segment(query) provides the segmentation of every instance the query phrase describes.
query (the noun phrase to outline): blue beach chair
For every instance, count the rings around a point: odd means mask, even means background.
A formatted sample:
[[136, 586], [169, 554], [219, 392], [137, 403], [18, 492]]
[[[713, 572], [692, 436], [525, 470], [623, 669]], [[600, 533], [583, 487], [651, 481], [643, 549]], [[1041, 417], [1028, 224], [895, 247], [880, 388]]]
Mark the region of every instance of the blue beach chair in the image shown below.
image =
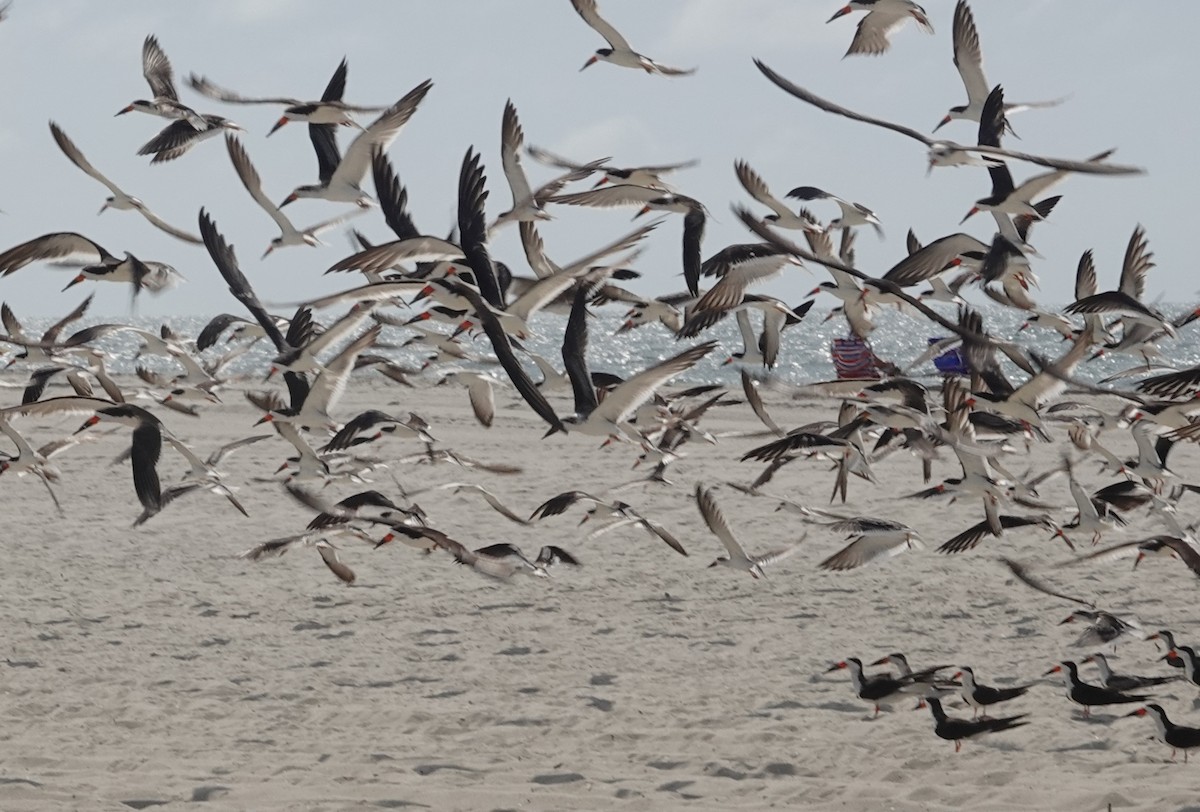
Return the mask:
[[[934, 365], [940, 373], [965, 376], [969, 374], [969, 369], [960, 347], [955, 347], [938, 356], [934, 360]], [[930, 337], [927, 342], [932, 345], [945, 339], [941, 337]]]

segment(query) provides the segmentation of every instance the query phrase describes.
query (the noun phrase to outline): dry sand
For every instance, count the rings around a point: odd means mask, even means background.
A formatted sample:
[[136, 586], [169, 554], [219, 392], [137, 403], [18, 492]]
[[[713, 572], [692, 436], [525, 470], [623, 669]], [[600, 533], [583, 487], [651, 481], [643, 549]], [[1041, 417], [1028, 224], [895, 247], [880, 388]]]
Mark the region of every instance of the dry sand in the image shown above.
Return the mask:
[[[1038, 680], [1055, 661], [1088, 653], [1070, 646], [1079, 628], [1056, 625], [1072, 607], [1018, 585], [996, 561], [999, 553], [1034, 562], [1059, 561], [1067, 551], [1043, 532], [1016, 532], [955, 557], [930, 549], [982, 517], [978, 504], [894, 500], [920, 485], [919, 462], [902, 452], [877, 464], [880, 487], [853, 480], [846, 512], [900, 519], [919, 529], [931, 548], [843, 575], [819, 571], [815, 564], [841, 545], [842, 537], [725, 487], [717, 492], [723, 512], [751, 553], [796, 540], [808, 529], [804, 547], [761, 580], [707, 565], [721, 550], [694, 507], [692, 485], [752, 480], [762, 466], [736, 460], [761, 439], [726, 437], [716, 445], [693, 444], [670, 473], [677, 485], [638, 484], [621, 496], [675, 532], [692, 554], [686, 559], [635, 530], [586, 541], [578, 509], [528, 529], [510, 523], [473, 496], [433, 490], [415, 497], [436, 526], [472, 546], [510, 540], [534, 554], [542, 543], [562, 544], [584, 559], [583, 569], [501, 583], [399, 545], [345, 548], [341, 556], [359, 575], [352, 588], [335, 581], [310, 548], [254, 565], [236, 556], [259, 541], [300, 531], [311, 516], [269, 482], [255, 482], [291, 451], [277, 438], [242, 450], [223, 465], [252, 516], [244, 519], [210, 493], [181, 500], [140, 529], [128, 529], [138, 510], [127, 466], [107, 467], [129, 436], [124, 429], [59, 457], [66, 518], [56, 518], [39, 483], [1, 479], [4, 643], [0, 810], [161, 808], [264, 809], [821, 809], [878, 810], [1174, 809], [1197, 803], [1200, 764], [1171, 764], [1149, 721], [1103, 711], [1084, 721], [1056, 682]], [[501, 476], [440, 466], [394, 464], [390, 472], [410, 490], [458, 480], [484, 483], [521, 514], [562, 489], [598, 490], [635, 478], [630, 448], [598, 449], [595, 437], [539, 438], [543, 428], [511, 391], [501, 394], [495, 428], [484, 430], [473, 421], [464, 390], [453, 387], [406, 389], [356, 381], [338, 411], [345, 419], [366, 406], [425, 415], [441, 442], [479, 459], [520, 464], [523, 475]], [[1039, 683], [1003, 711], [1031, 714], [1031, 725], [967, 744], [961, 754], [934, 735], [930, 712], [901, 710], [872, 719], [843, 672], [823, 674], [832, 661], [856, 655], [867, 662], [899, 649], [917, 664], [970, 663], [987, 684]], [[1176, 562], [1154, 560], [1131, 572], [1127, 562], [1082, 567], [1046, 576], [1061, 587], [1195, 640], [1200, 623], [1194, 576]], [[199, 421], [160, 411], [169, 425], [202, 452], [248, 432], [257, 414], [233, 392]], [[833, 479], [822, 462], [797, 461], [782, 469], [771, 487], [802, 501], [825, 505]], [[1166, 672], [1153, 642], [1122, 641], [1114, 667], [1134, 673]], [[777, 395], [767, 400], [776, 420], [786, 428], [833, 414], [832, 402], [789, 403]], [[1196, 689], [1176, 682], [1159, 700], [1179, 722], [1197, 724]], [[756, 430], [753, 416], [742, 406], [719, 410], [703, 423], [711, 431]], [[35, 440], [46, 441], [78, 427], [76, 418], [18, 424]], [[1011, 466], [1042, 470], [1056, 461], [1058, 447], [1040, 446]], [[1200, 481], [1198, 454], [1187, 446], [1171, 460], [1184, 480]], [[394, 461], [419, 445], [389, 438], [373, 449]], [[1043, 493], [1069, 519], [1069, 495], [1061, 479]], [[1079, 472], [1091, 488], [1111, 481], [1089, 462]], [[1141, 514], [1124, 539], [1160, 531]], [[389, 471], [377, 471], [374, 486], [395, 496]], [[947, 452], [934, 476], [954, 476], [958, 468]], [[183, 469], [167, 450], [163, 481]], [[339, 482], [325, 492], [337, 499], [359, 488]], [[1119, 452], [1133, 451], [1128, 436], [1111, 441]]]

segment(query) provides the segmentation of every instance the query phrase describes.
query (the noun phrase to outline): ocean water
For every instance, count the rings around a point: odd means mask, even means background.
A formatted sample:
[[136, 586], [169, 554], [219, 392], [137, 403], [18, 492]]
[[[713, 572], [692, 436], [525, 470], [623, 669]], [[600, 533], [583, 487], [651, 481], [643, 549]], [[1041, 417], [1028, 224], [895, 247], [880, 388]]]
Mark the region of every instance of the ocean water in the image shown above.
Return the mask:
[[[723, 364], [733, 352], [742, 351], [741, 340], [734, 317], [728, 317], [698, 338], [679, 342], [660, 324], [649, 325], [620, 335], [614, 333], [623, 321], [623, 308], [612, 306], [598, 310], [590, 325], [588, 358], [591, 369], [627, 376], [702, 340], [717, 339], [721, 346], [677, 381], [684, 383], [716, 382], [737, 385], [739, 364]], [[835, 378], [829, 350], [832, 339], [846, 335], [845, 321], [839, 316], [826, 321], [829, 311], [815, 307], [802, 322], [784, 331], [779, 363], [773, 373], [782, 381], [798, 385]], [[930, 337], [945, 337], [947, 333], [921, 316], [887, 308], [875, 319], [878, 327], [870, 340], [876, 355], [903, 368], [925, 351]], [[997, 337], [1013, 339], [1049, 358], [1057, 357], [1070, 347], [1054, 330], [1036, 327], [1017, 332], [1025, 317], [1022, 312], [993, 305], [981, 307], [987, 329]], [[177, 363], [160, 357], [137, 357], [142, 340], [136, 333], [119, 332], [94, 343], [110, 354], [109, 371], [130, 375], [138, 364], [159, 372], [179, 372]], [[545, 312], [534, 318], [532, 335], [523, 344], [562, 369], [561, 340], [567, 318]], [[164, 322], [176, 332], [193, 339], [211, 317], [205, 316], [154, 319], [121, 317], [90, 317], [73, 328], [102, 323], [128, 323], [156, 333]], [[1179, 368], [1200, 364], [1200, 321], [1181, 329], [1178, 340], [1166, 339], [1160, 344], [1164, 362]], [[386, 326], [379, 341], [385, 347], [374, 351], [417, 369], [431, 352], [423, 343], [400, 347], [416, 331]], [[1082, 365], [1076, 374], [1082, 380], [1094, 382], [1141, 363], [1129, 355], [1108, 355]], [[265, 339], [229, 365], [229, 375], [262, 375], [273, 352]], [[459, 337], [472, 353], [484, 358], [493, 357], [488, 339], [481, 334], [472, 339]], [[915, 378], [933, 378], [938, 375], [931, 361], [910, 371]], [[54, 319], [29, 319], [28, 332], [39, 335]], [[420, 376], [434, 381], [447, 367], [433, 366]], [[205, 352], [203, 358], [218, 357], [228, 346], [220, 345]], [[1011, 365], [1006, 370], [1014, 382], [1022, 381], [1024, 374]], [[950, 318], [954, 318], [954, 307], [933, 305]], [[535, 381], [541, 377], [532, 362], [527, 365]], [[489, 365], [466, 363], [457, 366], [485, 368]], [[1184, 308], [1164, 308], [1169, 315]]]

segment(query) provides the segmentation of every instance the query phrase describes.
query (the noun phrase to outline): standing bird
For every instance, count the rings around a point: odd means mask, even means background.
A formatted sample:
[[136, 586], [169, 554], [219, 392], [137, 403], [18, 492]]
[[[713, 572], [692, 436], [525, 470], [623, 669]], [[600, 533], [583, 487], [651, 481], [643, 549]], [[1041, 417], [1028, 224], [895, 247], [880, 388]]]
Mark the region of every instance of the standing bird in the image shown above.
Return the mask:
[[1187, 763], [1189, 749], [1200, 747], [1200, 729], [1177, 725], [1170, 721], [1162, 707], [1151, 702], [1144, 707], [1136, 710], [1126, 716], [1143, 717], [1150, 716], [1155, 723], [1158, 739], [1172, 748], [1171, 761], [1175, 761], [1175, 752], [1181, 748], [1184, 752], [1184, 763]]
[[1079, 677], [1077, 664], [1072, 661], [1064, 661], [1045, 672], [1044, 676], [1056, 673], [1062, 674], [1068, 698], [1084, 708], [1083, 717], [1088, 719], [1092, 707], [1116, 704], [1126, 704], [1146, 701], [1149, 697], [1141, 695], [1124, 694], [1117, 691], [1086, 683]]
[[1101, 653], [1096, 653], [1085, 658], [1082, 662], [1092, 662], [1097, 666], [1100, 672], [1101, 685], [1106, 689], [1125, 692], [1126, 691], [1139, 690], [1163, 684], [1179, 679], [1179, 675], [1165, 676], [1150, 676], [1128, 675], [1114, 673], [1108, 663], [1105, 655]]
[[960, 694], [964, 702], [973, 708], [977, 715], [982, 709], [987, 719], [986, 708], [991, 705], [1010, 700], [1023, 695], [1030, 689], [1028, 685], [1003, 688], [997, 688], [977, 683], [973, 671], [970, 667], [960, 666], [959, 672], [955, 674], [954, 679], [962, 679]]
[[834, 664], [824, 673], [830, 673], [843, 669], [849, 670], [853, 687], [857, 696], [873, 706], [875, 717], [884, 708], [905, 697], [904, 689], [912, 684], [912, 677], [895, 678], [888, 674], [879, 674], [870, 676], [864, 675], [863, 664], [859, 659], [852, 657]]
[[935, 721], [935, 734], [941, 738], [955, 743], [955, 752], [960, 752], [962, 740], [981, 734], [1009, 730], [1028, 724], [1025, 720], [1026, 715], [977, 720], [968, 720], [949, 717], [944, 711], [938, 698], [926, 698], [926, 702], [929, 706]]
[[609, 47], [598, 49], [592, 57], [588, 59], [580, 70], [584, 69], [599, 61], [603, 61], [620, 66], [644, 70], [648, 73], [669, 76], [687, 76], [695, 73], [695, 69], [682, 69], [665, 66], [633, 50], [623, 36], [610, 24], [600, 17], [595, 0], [572, 0], [572, 5], [585, 22], [608, 42]]

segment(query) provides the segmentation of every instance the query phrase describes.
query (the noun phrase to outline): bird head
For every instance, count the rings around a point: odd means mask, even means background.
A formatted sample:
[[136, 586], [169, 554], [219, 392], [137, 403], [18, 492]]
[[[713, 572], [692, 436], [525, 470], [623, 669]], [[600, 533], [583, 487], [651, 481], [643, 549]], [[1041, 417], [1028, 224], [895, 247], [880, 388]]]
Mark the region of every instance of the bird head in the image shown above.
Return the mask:
[[87, 277], [82, 273], [80, 273], [71, 280], [63, 289], [63, 292], [75, 285], [87, 280]]
[[827, 24], [839, 18], [852, 12], [853, 10], [852, 5], [845, 5], [834, 13], [827, 21]]
[[597, 50], [584, 64], [580, 69], [581, 72], [597, 62], [610, 56], [614, 52], [609, 48], [603, 48]]
[[93, 415], [86, 420], [73, 434], [78, 434], [100, 422], [100, 417], [97, 415]]

